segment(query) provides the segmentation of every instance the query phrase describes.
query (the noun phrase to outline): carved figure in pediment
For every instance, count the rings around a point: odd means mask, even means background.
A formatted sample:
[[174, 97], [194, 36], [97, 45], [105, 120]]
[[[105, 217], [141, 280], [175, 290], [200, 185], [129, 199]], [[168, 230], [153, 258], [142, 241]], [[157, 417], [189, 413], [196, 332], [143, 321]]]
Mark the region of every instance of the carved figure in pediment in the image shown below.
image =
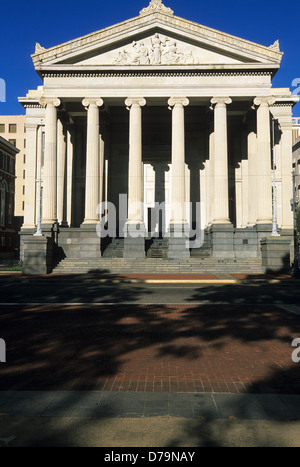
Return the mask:
[[141, 65], [145, 65], [150, 63], [149, 55], [148, 50], [145, 45], [144, 42], [133, 42], [133, 52], [131, 56], [131, 62], [132, 64]]
[[175, 41], [166, 37], [164, 42], [163, 45], [162, 59], [162, 63], [167, 64], [176, 64], [180, 62], [181, 60], [182, 54], [178, 53], [177, 49], [177, 45]]
[[117, 58], [114, 61], [115, 65], [116, 64], [122, 65], [127, 64], [129, 58], [127, 53], [124, 49], [123, 51], [120, 51]]
[[155, 34], [154, 38], [152, 38], [151, 43], [152, 43], [151, 58], [151, 63], [154, 64], [160, 64], [161, 62], [161, 47], [162, 43], [160, 39], [159, 34]]
[[150, 45], [146, 45], [144, 41], [134, 42], [132, 43], [131, 48], [127, 48], [126, 50], [119, 51], [118, 56], [114, 61], [115, 64], [124, 65], [155, 65], [166, 64], [170, 65], [183, 64], [196, 64], [192, 51], [186, 52], [186, 53], [178, 51], [177, 42], [173, 39], [166, 37], [162, 38], [157, 32], [150, 40]]

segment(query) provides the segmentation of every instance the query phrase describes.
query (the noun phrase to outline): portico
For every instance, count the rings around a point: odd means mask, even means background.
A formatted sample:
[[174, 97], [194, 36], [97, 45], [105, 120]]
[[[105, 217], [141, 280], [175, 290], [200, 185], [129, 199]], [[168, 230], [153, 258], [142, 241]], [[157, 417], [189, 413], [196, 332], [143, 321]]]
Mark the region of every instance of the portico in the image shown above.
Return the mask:
[[[19, 99], [26, 109], [27, 125], [28, 169], [26, 173], [26, 195], [25, 218], [21, 234], [22, 238], [32, 234], [37, 226], [38, 169], [41, 165], [42, 191], [42, 228], [44, 235], [53, 238], [64, 257], [101, 257], [111, 238], [124, 238], [124, 258], [143, 258], [147, 256], [146, 239], [161, 236], [168, 239], [168, 259], [187, 258], [198, 253], [203, 245], [199, 232], [208, 232], [212, 247], [211, 254], [216, 257], [245, 257], [256, 258], [260, 256], [260, 239], [272, 233], [272, 157], [276, 156], [277, 224], [282, 236], [290, 236], [293, 222], [287, 201], [291, 198], [292, 132], [292, 108], [296, 101], [288, 89], [273, 89], [271, 82], [280, 65], [282, 55], [277, 42], [269, 47], [251, 43], [179, 18], [159, 1], [152, 0], [137, 18], [47, 50], [38, 45], [32, 60], [45, 85]], [[271, 118], [275, 119], [276, 139], [271, 141]], [[44, 144], [38, 144], [38, 136], [41, 132]]]

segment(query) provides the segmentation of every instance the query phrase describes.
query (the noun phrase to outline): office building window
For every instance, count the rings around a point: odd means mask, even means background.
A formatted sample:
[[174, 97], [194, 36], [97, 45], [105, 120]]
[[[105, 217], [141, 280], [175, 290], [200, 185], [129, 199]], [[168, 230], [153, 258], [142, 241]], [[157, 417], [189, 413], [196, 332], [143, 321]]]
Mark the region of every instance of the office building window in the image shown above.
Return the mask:
[[11, 224], [12, 222], [12, 212], [13, 198], [13, 194], [11, 193], [9, 193], [9, 197], [8, 212], [8, 223]]
[[1, 122], [0, 127], [0, 133], [4, 133], [5, 131], [5, 124], [2, 124]]
[[5, 182], [2, 182], [1, 189], [1, 200], [0, 225], [4, 227], [5, 225], [5, 220], [6, 202], [6, 198], [7, 186]]
[[15, 124], [9, 124], [9, 133], [16, 133], [17, 131], [17, 125]]
[[9, 139], [9, 143], [10, 143], [15, 146], [16, 146], [16, 140], [14, 139]]

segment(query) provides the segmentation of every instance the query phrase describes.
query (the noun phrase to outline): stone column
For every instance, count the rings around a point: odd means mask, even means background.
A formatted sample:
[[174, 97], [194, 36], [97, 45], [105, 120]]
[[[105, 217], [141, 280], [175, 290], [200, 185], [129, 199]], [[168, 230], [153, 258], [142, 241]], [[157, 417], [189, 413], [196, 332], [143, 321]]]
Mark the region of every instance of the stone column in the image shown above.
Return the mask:
[[63, 122], [58, 118], [57, 125], [57, 213], [58, 223], [63, 226], [67, 226], [66, 215], [66, 153], [67, 149], [66, 138], [66, 133]]
[[170, 98], [168, 102], [169, 108], [172, 109], [172, 210], [170, 224], [171, 232], [173, 229], [181, 231], [186, 223], [185, 208], [185, 130], [184, 107], [189, 104], [189, 100], [186, 98]]
[[24, 217], [24, 221], [22, 229], [33, 229], [33, 234], [36, 226], [36, 196], [37, 160], [38, 156], [37, 139], [37, 124], [33, 123], [26, 123], [26, 174], [25, 172], [26, 180], [26, 191], [25, 198]]
[[228, 97], [216, 97], [211, 99], [212, 108], [214, 108], [214, 145], [212, 157], [213, 183], [213, 204], [214, 216], [211, 227], [211, 235], [213, 256], [218, 257], [234, 257], [234, 251], [233, 226], [229, 218], [229, 196], [228, 173], [228, 148], [227, 125], [227, 105], [231, 104], [232, 100]]
[[143, 180], [142, 146], [142, 111], [141, 107], [146, 105], [145, 99], [139, 98], [130, 98], [125, 101], [126, 106], [130, 111], [129, 136], [129, 162], [128, 185], [128, 217], [127, 224], [131, 224], [135, 225], [139, 224], [143, 224], [143, 210], [141, 209], [143, 202], [144, 193]]
[[124, 257], [145, 257], [145, 245], [144, 239], [146, 230], [143, 218], [143, 206], [144, 194], [143, 173], [142, 150], [142, 107], [146, 105], [146, 100], [143, 98], [126, 98], [125, 105], [130, 112], [129, 125], [129, 157], [128, 180], [128, 215], [125, 227]]
[[185, 124], [184, 107], [189, 105], [189, 100], [185, 97], [171, 97], [168, 102], [169, 108], [172, 112], [172, 170], [171, 175], [172, 179], [171, 183], [172, 191], [172, 206], [170, 224], [170, 234], [168, 256], [170, 258], [189, 257], [189, 243], [187, 238], [185, 238], [185, 229], [188, 233], [185, 211]]
[[85, 216], [83, 225], [96, 225], [99, 220], [99, 216], [97, 213], [98, 203], [99, 205], [100, 181], [99, 172], [100, 168], [99, 145], [99, 109], [103, 104], [103, 99], [84, 99], [82, 103], [87, 110], [87, 138], [86, 161], [86, 180], [85, 203]]
[[73, 174], [74, 166], [74, 142], [73, 144], [74, 136], [74, 131], [72, 125], [68, 123], [67, 128], [67, 179], [66, 202], [66, 213], [67, 223], [71, 228], [73, 220], [72, 216], [73, 206], [73, 189], [74, 187], [73, 182], [74, 172]]
[[42, 99], [40, 103], [46, 107], [45, 114], [45, 145], [44, 168], [43, 198], [42, 223], [52, 225], [57, 222], [57, 108], [61, 103], [59, 99]]
[[257, 200], [258, 198], [257, 211], [258, 216], [256, 223], [263, 225], [272, 224], [272, 190], [271, 167], [271, 139], [270, 116], [269, 106], [275, 102], [274, 98], [265, 97], [254, 98], [254, 105], [257, 106], [257, 151], [258, 155], [256, 168], [257, 186]]
[[247, 226], [252, 227], [255, 225], [257, 217], [258, 200], [257, 197], [257, 185], [256, 168], [259, 162], [258, 158], [257, 145], [257, 138], [254, 119], [252, 113], [249, 118], [248, 134], [247, 139], [248, 165], [248, 185], [249, 189], [248, 202], [248, 221]]
[[226, 105], [231, 104], [232, 100], [228, 97], [216, 97], [211, 100], [211, 104], [215, 106], [214, 109], [214, 153], [213, 157], [214, 179], [214, 215], [213, 224], [230, 224], [229, 215], [228, 181], [228, 153], [227, 130], [227, 110]]

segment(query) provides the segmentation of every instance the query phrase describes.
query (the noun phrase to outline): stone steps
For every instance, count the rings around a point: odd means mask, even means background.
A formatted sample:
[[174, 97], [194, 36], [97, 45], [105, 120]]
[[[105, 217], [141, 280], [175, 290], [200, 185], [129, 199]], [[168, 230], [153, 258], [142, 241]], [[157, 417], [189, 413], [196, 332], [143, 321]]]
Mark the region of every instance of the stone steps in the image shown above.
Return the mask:
[[244, 273], [259, 274], [263, 273], [262, 265], [260, 259], [249, 259], [245, 260], [223, 259], [210, 258], [201, 259], [197, 258], [193, 258], [178, 260], [167, 260], [159, 258], [134, 259], [118, 258], [103, 258], [95, 260], [67, 259], [61, 261], [54, 271], [55, 274], [87, 273], [94, 270], [105, 271], [113, 273], [134, 274], [179, 274], [230, 273]]

